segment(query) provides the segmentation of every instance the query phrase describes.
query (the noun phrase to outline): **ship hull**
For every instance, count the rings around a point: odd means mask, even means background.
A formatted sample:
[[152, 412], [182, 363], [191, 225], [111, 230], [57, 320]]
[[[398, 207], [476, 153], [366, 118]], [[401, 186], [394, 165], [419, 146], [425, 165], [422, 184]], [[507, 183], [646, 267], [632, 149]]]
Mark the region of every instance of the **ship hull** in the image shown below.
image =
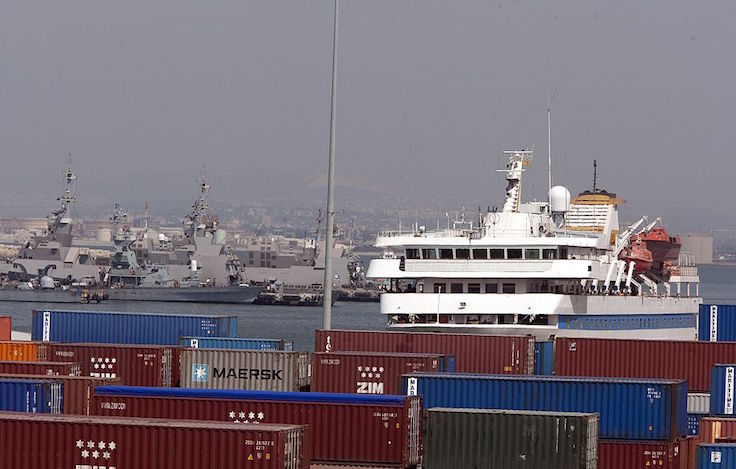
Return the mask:
[[[106, 289], [103, 293], [107, 296], [103, 302], [120, 301], [188, 302], [203, 303], [242, 304], [250, 304], [262, 290], [262, 287], [236, 287], [184, 288], [136, 288]], [[83, 302], [81, 291], [58, 291], [24, 290], [2, 289], [0, 293], [0, 301], [50, 303], [78, 303]], [[98, 290], [92, 289], [93, 294]]]
[[41, 290], [28, 290], [6, 289], [0, 289], [0, 301], [15, 302], [59, 303], [78, 303], [82, 301], [82, 295], [81, 291], [61, 290], [51, 290], [47, 291]]

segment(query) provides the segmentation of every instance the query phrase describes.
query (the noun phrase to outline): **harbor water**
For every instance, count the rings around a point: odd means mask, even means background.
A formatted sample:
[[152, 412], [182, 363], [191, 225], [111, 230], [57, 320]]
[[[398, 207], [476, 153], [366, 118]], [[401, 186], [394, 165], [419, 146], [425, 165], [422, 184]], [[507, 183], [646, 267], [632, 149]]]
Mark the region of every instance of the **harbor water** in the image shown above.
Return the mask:
[[[42, 303], [4, 302], [0, 300], [0, 316], [7, 315], [11, 316], [13, 329], [22, 332], [30, 332], [32, 311], [36, 309], [65, 309], [150, 312], [163, 313], [230, 315], [237, 317], [238, 337], [282, 338], [294, 340], [294, 350], [314, 351], [314, 330], [322, 327], [322, 308], [316, 307], [279, 306], [183, 303], [137, 302], [113, 301], [99, 304], [57, 305]], [[385, 330], [385, 318], [379, 315], [379, 303], [338, 302], [333, 306], [332, 325], [333, 329]], [[704, 303], [736, 304], [736, 291], [733, 287], [736, 282], [736, 266], [699, 266], [701, 296]]]

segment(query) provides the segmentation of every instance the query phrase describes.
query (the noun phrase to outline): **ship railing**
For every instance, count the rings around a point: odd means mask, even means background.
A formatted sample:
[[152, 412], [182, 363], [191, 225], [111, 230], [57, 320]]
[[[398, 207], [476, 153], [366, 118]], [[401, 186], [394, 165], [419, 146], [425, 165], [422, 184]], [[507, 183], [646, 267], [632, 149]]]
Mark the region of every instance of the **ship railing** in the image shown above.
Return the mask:
[[389, 238], [403, 236], [409, 236], [433, 238], [452, 237], [475, 237], [479, 235], [478, 230], [460, 229], [445, 229], [443, 230], [427, 232], [417, 231], [406, 231], [386, 230], [378, 232], [377, 238]]

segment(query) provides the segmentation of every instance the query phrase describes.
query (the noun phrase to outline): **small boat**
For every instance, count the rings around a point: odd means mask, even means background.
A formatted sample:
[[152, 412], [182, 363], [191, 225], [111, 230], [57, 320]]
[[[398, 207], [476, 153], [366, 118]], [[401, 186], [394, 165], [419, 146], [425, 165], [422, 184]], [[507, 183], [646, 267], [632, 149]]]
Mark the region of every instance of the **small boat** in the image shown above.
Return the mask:
[[638, 274], [645, 273], [651, 269], [653, 262], [653, 256], [651, 251], [647, 247], [647, 243], [636, 235], [631, 237], [630, 245], [620, 253], [619, 259], [624, 261], [628, 264], [633, 261], [634, 263], [633, 273]]

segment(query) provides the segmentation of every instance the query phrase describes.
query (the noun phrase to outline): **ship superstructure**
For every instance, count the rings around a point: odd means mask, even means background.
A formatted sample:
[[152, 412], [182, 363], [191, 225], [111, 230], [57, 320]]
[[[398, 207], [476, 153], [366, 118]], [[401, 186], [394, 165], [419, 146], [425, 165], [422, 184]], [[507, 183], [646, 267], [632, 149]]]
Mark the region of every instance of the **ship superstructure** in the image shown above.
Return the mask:
[[624, 202], [614, 194], [594, 187], [571, 200], [569, 191], [563, 186], [551, 187], [548, 202], [521, 203], [522, 176], [532, 162], [532, 152], [526, 149], [504, 152], [509, 160], [505, 172], [507, 181], [506, 197], [502, 211], [490, 211], [475, 223], [456, 224], [443, 230], [427, 231], [421, 226], [411, 232], [381, 232], [375, 244], [384, 250], [382, 258], [372, 260], [367, 273], [368, 278], [389, 279], [389, 290], [381, 295], [381, 312], [387, 316], [389, 329], [471, 332], [498, 334], [531, 334], [544, 339], [552, 335], [571, 336], [635, 337], [657, 339], [694, 339], [696, 332], [696, 316], [700, 302], [697, 267], [680, 265], [666, 281], [636, 266], [636, 256], [621, 254], [631, 247], [631, 236], [643, 236], [650, 227], [646, 216], [620, 231], [617, 207]]

